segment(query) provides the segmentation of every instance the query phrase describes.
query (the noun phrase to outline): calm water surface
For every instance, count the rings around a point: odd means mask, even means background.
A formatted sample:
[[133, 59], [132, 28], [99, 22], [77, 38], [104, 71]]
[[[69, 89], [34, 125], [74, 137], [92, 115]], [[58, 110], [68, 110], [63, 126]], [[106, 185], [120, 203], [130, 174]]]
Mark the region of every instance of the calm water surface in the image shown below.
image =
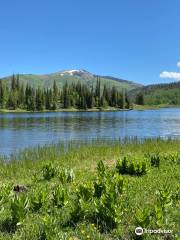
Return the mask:
[[132, 111], [110, 112], [78, 112], [34, 113], [12, 113], [0, 114], [0, 155], [8, 155], [16, 151], [29, 147], [46, 144], [53, 143], [60, 141], [79, 140], [87, 140], [97, 138], [105, 138], [112, 139], [137, 136], [141, 138], [148, 137], [169, 137], [180, 138], [180, 108], [169, 109], [152, 110], [142, 111]]

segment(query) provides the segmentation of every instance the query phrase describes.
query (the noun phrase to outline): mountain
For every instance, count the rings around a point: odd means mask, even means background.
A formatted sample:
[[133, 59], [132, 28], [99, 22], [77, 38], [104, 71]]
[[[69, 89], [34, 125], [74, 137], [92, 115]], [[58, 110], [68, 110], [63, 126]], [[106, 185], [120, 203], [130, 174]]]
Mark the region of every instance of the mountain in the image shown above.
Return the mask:
[[[58, 87], [62, 88], [65, 83], [67, 82], [70, 84], [79, 82], [83, 84], [83, 83], [89, 86], [93, 86], [95, 87], [97, 79], [97, 75], [89, 72], [85, 70], [63, 70], [65, 71], [61, 71], [54, 73], [41, 75], [29, 74], [21, 74], [19, 75], [20, 83], [22, 83], [25, 85], [29, 84], [30, 85], [36, 88], [41, 87], [50, 88], [53, 86], [53, 82], [56, 81]], [[143, 86], [139, 84], [134, 82], [116, 78], [108, 76], [100, 76], [101, 86], [102, 88], [105, 84], [109, 87], [115, 86], [119, 91], [123, 88], [129, 90], [127, 91]], [[7, 82], [9, 85], [11, 81], [11, 76], [3, 78], [0, 80]]]
[[136, 97], [140, 94], [143, 95], [144, 99], [144, 104], [149, 105], [169, 104], [170, 105], [180, 105], [180, 82], [171, 82], [173, 83], [161, 84], [156, 84], [145, 86], [143, 86], [139, 88], [131, 90], [128, 94], [131, 99], [131, 101], [135, 102], [136, 101]]

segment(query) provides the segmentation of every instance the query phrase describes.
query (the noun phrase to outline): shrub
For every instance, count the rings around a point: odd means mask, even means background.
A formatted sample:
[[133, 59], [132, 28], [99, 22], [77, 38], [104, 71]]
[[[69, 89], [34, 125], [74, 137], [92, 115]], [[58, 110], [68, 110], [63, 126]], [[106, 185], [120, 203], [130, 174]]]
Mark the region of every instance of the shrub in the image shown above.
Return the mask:
[[121, 159], [117, 161], [116, 165], [116, 169], [118, 172], [118, 173], [123, 175], [124, 174], [132, 175], [141, 176], [147, 173], [147, 167], [145, 162], [137, 162], [136, 158], [135, 160], [134, 158], [134, 163], [131, 159], [130, 161], [127, 157], [124, 157], [121, 161]]
[[105, 175], [106, 169], [104, 164], [102, 160], [98, 162], [97, 167], [97, 171], [99, 176], [102, 177]]
[[169, 161], [169, 163], [173, 163], [180, 164], [180, 153], [176, 152], [176, 153], [165, 154], [163, 155], [164, 159], [167, 159], [165, 160]]
[[66, 225], [72, 226], [74, 227], [78, 222], [78, 221], [82, 220], [82, 219], [84, 216], [84, 212], [82, 208], [82, 201], [77, 195], [73, 195], [74, 199], [71, 200], [67, 206], [69, 213], [69, 218]]
[[63, 188], [59, 186], [58, 187], [57, 186], [53, 192], [52, 197], [53, 205], [59, 208], [63, 207], [63, 206], [67, 205], [68, 201], [68, 193], [66, 188]]
[[0, 207], [7, 202], [8, 202], [9, 196], [11, 192], [12, 188], [12, 185], [10, 184], [1, 184], [0, 189]]
[[150, 162], [152, 167], [157, 167], [158, 169], [160, 165], [160, 161], [161, 157], [159, 153], [151, 153], [153, 154], [148, 154], [148, 159], [150, 159]]
[[119, 215], [117, 213], [119, 209], [117, 199], [113, 193], [111, 192], [107, 192], [102, 194], [101, 198], [97, 199], [94, 199], [93, 204], [93, 211], [91, 214], [91, 222], [93, 222], [99, 228], [101, 232], [108, 232], [116, 227], [118, 223], [118, 219]]
[[48, 201], [48, 192], [46, 188], [38, 188], [34, 190], [30, 197], [30, 207], [32, 211], [36, 211], [35, 212], [40, 210], [43, 206], [45, 206]]
[[[122, 174], [127, 174], [128, 172], [128, 161], [127, 157], [122, 158], [124, 159], [118, 161], [116, 165], [116, 169], [117, 168], [119, 173]], [[131, 166], [130, 170], [131, 170], [133, 166], [134, 169], [134, 164], [132, 163], [129, 165]], [[132, 174], [134, 174], [133, 172]]]
[[150, 213], [151, 215], [150, 210], [149, 208], [142, 209], [138, 208], [139, 209], [136, 209], [135, 217], [136, 221], [136, 226], [140, 226], [144, 228], [148, 226], [150, 222]]
[[75, 175], [73, 169], [67, 170], [69, 169], [61, 169], [58, 174], [60, 180], [62, 184], [67, 183], [73, 182], [75, 178]]
[[172, 205], [172, 193], [168, 187], [166, 186], [161, 190], [156, 191], [157, 200], [159, 205], [162, 206], [163, 209]]
[[93, 198], [94, 192], [93, 186], [91, 184], [85, 183], [87, 184], [80, 184], [77, 189], [77, 194], [79, 198], [81, 198], [86, 201], [91, 200]]
[[56, 168], [55, 168], [51, 162], [46, 164], [45, 164], [42, 169], [42, 173], [43, 177], [45, 180], [49, 180], [55, 176], [57, 172]]
[[25, 194], [16, 195], [16, 193], [10, 201], [10, 207], [12, 219], [12, 224], [14, 227], [22, 223], [28, 211], [29, 207], [29, 200]]
[[158, 205], [157, 203], [154, 207], [154, 212], [155, 222], [156, 226], [160, 228], [160, 226], [161, 228], [164, 222], [164, 214], [165, 216], [162, 205], [158, 203]]
[[124, 181], [124, 179], [118, 174], [113, 172], [109, 172], [109, 173], [102, 177], [98, 177], [98, 178], [94, 183], [94, 190], [91, 191], [94, 192], [94, 198], [90, 198], [90, 201], [91, 211], [86, 217], [92, 222], [97, 225], [98, 228], [103, 232], [107, 232], [116, 227], [119, 221], [119, 216], [118, 212], [119, 208], [120, 201], [119, 203], [119, 198], [123, 191]]

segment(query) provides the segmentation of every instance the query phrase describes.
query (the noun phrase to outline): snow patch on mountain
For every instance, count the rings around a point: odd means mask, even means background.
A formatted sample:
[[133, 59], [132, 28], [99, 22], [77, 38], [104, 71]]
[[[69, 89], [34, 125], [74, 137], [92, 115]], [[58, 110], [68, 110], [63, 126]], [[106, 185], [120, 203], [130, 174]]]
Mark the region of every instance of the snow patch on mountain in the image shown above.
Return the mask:
[[80, 70], [75, 69], [71, 70], [66, 70], [59, 72], [60, 76], [64, 76], [66, 75], [80, 77], [84, 77], [89, 78], [87, 77], [91, 78], [94, 77], [94, 74], [91, 73], [85, 70]]

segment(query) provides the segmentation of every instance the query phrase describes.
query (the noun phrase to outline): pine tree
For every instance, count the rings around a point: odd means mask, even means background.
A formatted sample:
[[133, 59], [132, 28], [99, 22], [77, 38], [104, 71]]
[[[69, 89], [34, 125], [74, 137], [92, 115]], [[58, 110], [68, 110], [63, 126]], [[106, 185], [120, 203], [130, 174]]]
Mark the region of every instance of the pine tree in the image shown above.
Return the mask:
[[19, 86], [18, 98], [17, 103], [18, 101], [18, 107], [23, 108], [25, 107], [25, 97], [24, 86], [22, 85]]
[[17, 97], [13, 90], [11, 90], [9, 95], [8, 97], [7, 104], [7, 108], [9, 109], [13, 109], [14, 111], [17, 107]]
[[[12, 109], [20, 108], [22, 109], [26, 109], [29, 111], [41, 111], [45, 109], [50, 110], [55, 110], [59, 107], [63, 108], [67, 108], [72, 107], [82, 109], [90, 109], [94, 107], [105, 107], [110, 106], [124, 108], [130, 108], [130, 103], [127, 94], [125, 90], [121, 93], [114, 87], [108, 89], [105, 84], [101, 95], [101, 82], [98, 76], [95, 89], [79, 82], [68, 85], [66, 81], [65, 86], [64, 84], [62, 91], [59, 90], [55, 81], [54, 81], [52, 89], [46, 89], [40, 88], [36, 89], [31, 86], [27, 84], [25, 88], [19, 81], [19, 75], [15, 76], [14, 73], [11, 79], [11, 86], [5, 85], [0, 81], [0, 108], [5, 107]], [[138, 101], [142, 101], [139, 96]]]
[[100, 105], [101, 107], [105, 108], [109, 105], [108, 104], [104, 96], [102, 96], [100, 101]]
[[4, 94], [4, 89], [2, 81], [0, 79], [0, 108], [3, 108], [4, 106], [4, 96], [5, 92]]
[[111, 101], [111, 105], [114, 107], [116, 107], [117, 103], [117, 95], [116, 88], [114, 87], [112, 88]]
[[44, 109], [44, 96], [43, 92], [39, 87], [36, 91], [36, 108], [39, 112], [40, 111]]
[[101, 93], [101, 88], [100, 79], [101, 78], [97, 77], [96, 88], [95, 87], [95, 92], [96, 106], [99, 107], [100, 107], [100, 103]]
[[63, 108], [69, 108], [70, 104], [68, 92], [68, 86], [67, 81], [63, 88]]
[[138, 93], [136, 97], [136, 104], [140, 105], [144, 105], [144, 95], [142, 93]]
[[52, 110], [53, 108], [53, 101], [52, 90], [50, 89], [48, 89], [46, 90], [44, 96], [45, 94], [45, 108], [48, 110]]
[[125, 89], [123, 89], [122, 92], [122, 109], [125, 109], [126, 108], [126, 104], [125, 93]]
[[58, 88], [56, 82], [57, 81], [54, 81], [53, 86], [53, 104], [52, 109], [55, 110], [57, 109], [58, 99]]
[[130, 107], [130, 101], [127, 94], [127, 90], [125, 93], [126, 109], [129, 109]]
[[16, 77], [15, 85], [15, 89], [19, 91], [20, 87], [20, 82], [19, 77], [20, 79], [19, 75], [19, 73]]
[[13, 73], [11, 80], [11, 90], [15, 91], [16, 89], [16, 78], [14, 74]]

